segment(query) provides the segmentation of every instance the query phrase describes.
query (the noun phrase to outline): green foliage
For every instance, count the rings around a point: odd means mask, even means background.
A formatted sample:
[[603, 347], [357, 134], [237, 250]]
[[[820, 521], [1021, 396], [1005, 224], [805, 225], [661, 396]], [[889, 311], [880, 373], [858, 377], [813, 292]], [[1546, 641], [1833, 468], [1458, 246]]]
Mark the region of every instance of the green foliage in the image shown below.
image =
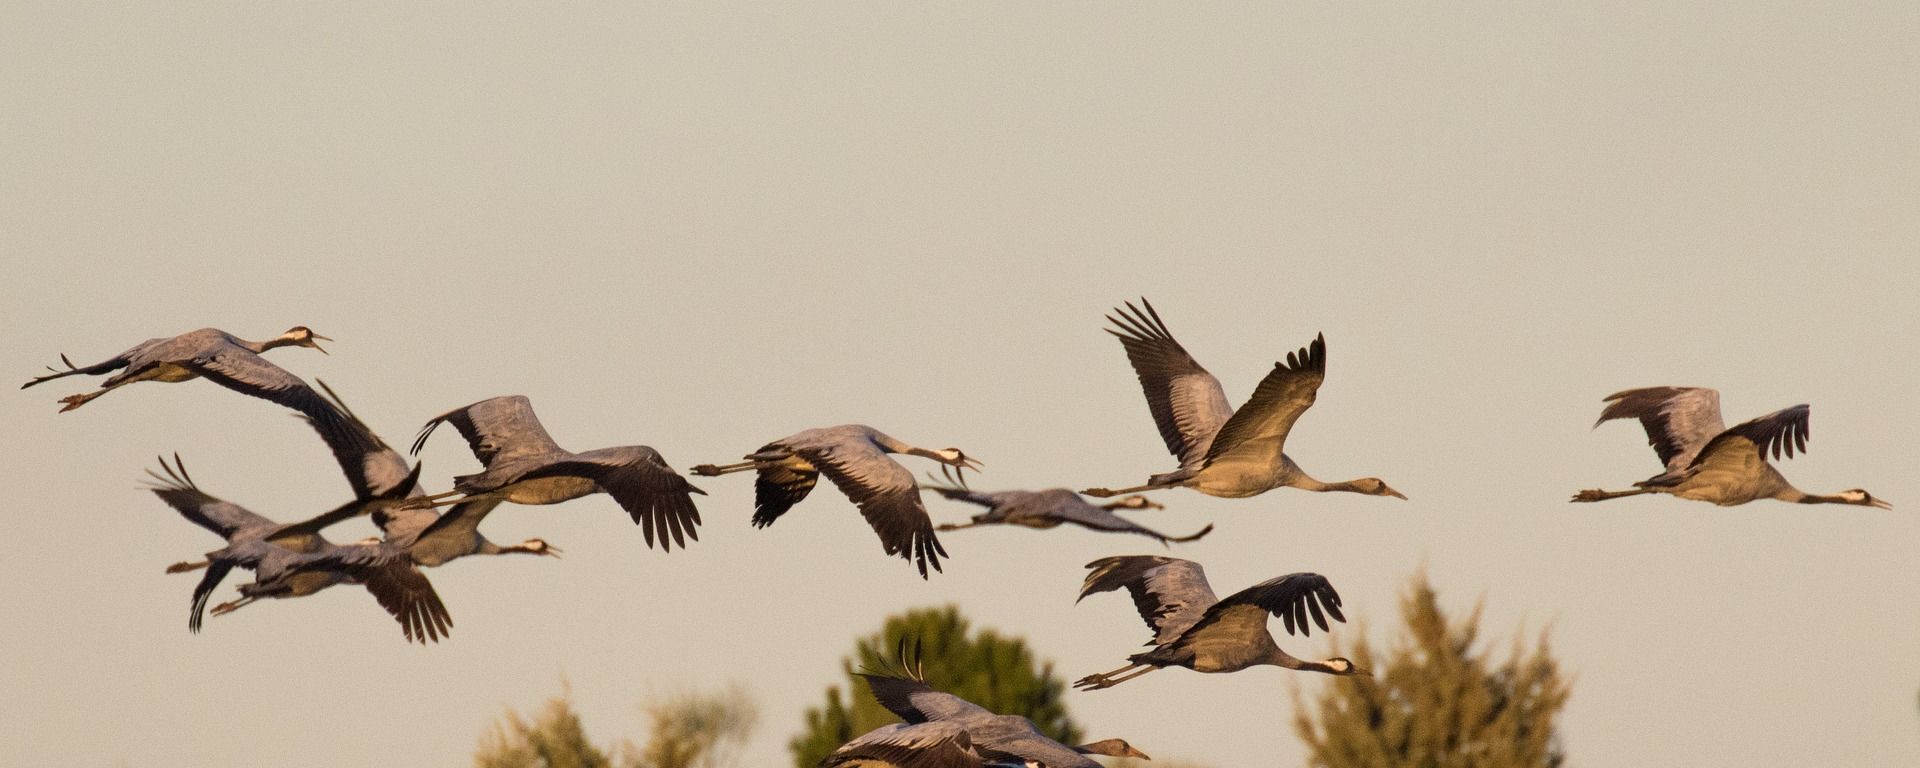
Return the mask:
[[874, 702], [856, 671], [897, 668], [896, 654], [903, 640], [911, 648], [918, 644], [921, 668], [931, 686], [962, 697], [997, 713], [1026, 716], [1045, 734], [1064, 743], [1079, 743], [1082, 732], [1070, 719], [1063, 704], [1064, 682], [1053, 675], [1051, 662], [1037, 666], [1024, 640], [985, 629], [968, 636], [969, 623], [954, 606], [935, 609], [918, 609], [887, 618], [881, 631], [858, 640], [852, 657], [841, 660], [846, 685], [828, 687], [824, 706], [806, 711], [804, 730], [788, 743], [797, 768], [814, 768], [837, 747], [862, 733], [900, 720]]
[[648, 705], [645, 709], [650, 722], [648, 742], [639, 748], [626, 741], [617, 749], [601, 750], [588, 737], [566, 691], [546, 703], [541, 713], [532, 720], [510, 710], [483, 739], [474, 756], [475, 768], [714, 768], [736, 765], [738, 752], [750, 736], [757, 714], [750, 698], [742, 688], [734, 686], [719, 694], [682, 693]]
[[1530, 653], [1516, 635], [1506, 660], [1496, 662], [1474, 648], [1478, 633], [1480, 605], [1457, 625], [1449, 625], [1424, 574], [1418, 574], [1400, 604], [1407, 631], [1381, 659], [1362, 636], [1345, 655], [1376, 677], [1328, 681], [1318, 703], [1317, 716], [1310, 715], [1296, 688], [1296, 730], [1309, 748], [1309, 765], [1318, 768], [1384, 768], [1404, 766], [1427, 768], [1551, 768], [1564, 764], [1565, 754], [1559, 747], [1555, 719], [1570, 695], [1571, 682], [1562, 677], [1543, 634]]

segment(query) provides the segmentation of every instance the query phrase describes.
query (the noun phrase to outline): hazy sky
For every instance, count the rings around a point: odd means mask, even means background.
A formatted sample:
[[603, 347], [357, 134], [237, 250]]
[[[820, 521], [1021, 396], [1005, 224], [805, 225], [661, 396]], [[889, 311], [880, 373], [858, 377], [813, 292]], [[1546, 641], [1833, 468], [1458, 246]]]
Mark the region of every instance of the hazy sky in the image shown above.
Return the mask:
[[[987, 462], [976, 488], [1114, 485], [1171, 468], [1104, 312], [1143, 293], [1238, 404], [1274, 360], [1325, 331], [1330, 376], [1288, 451], [1320, 478], [1383, 477], [1411, 501], [1284, 490], [1236, 501], [1171, 490], [1148, 524], [1217, 532], [1173, 553], [1202, 561], [1222, 592], [1297, 569], [1328, 574], [1353, 620], [1334, 636], [1387, 638], [1407, 576], [1423, 565], [1453, 610], [1483, 599], [1492, 644], [1550, 625], [1554, 651], [1578, 680], [1564, 717], [1565, 745], [1582, 766], [1920, 765], [1920, 485], [1913, 478], [1920, 238], [1920, 11], [1912, 4], [1594, 4], [1572, 9], [1470, 5], [851, 4], [405, 8], [325, 3], [124, 5], [0, 4], [0, 356], [22, 382], [64, 352], [87, 364], [147, 338], [211, 326], [262, 339], [302, 323], [336, 339], [329, 357], [298, 348], [271, 353], [289, 371], [326, 380], [395, 445], [432, 415], [491, 395], [526, 393], [563, 446], [653, 445], [678, 467], [731, 459], [801, 428], [863, 421], [923, 447], [959, 446]], [[1116, 667], [1147, 635], [1124, 597], [1072, 601], [1087, 560], [1161, 549], [1147, 540], [1070, 531], [976, 530], [947, 535], [948, 571], [926, 582], [881, 549], [850, 503], [824, 488], [768, 530], [751, 529], [748, 477], [703, 479], [701, 542], [682, 553], [652, 551], [610, 498], [497, 511], [486, 524], [497, 541], [543, 536], [567, 559], [470, 559], [430, 572], [457, 624], [438, 646], [412, 646], [360, 588], [258, 605], [185, 631], [192, 577], [161, 570], [219, 545], [137, 486], [156, 453], [180, 451], [202, 488], [280, 520], [317, 514], [349, 493], [319, 440], [282, 410], [205, 383], [132, 386], [64, 415], [54, 401], [87, 385], [71, 379], [0, 398], [10, 508], [0, 643], [0, 764], [97, 766], [462, 764], [503, 707], [533, 708], [568, 680], [593, 735], [641, 737], [649, 696], [745, 681], [763, 712], [748, 764], [773, 767], [856, 637], [906, 607], [956, 602], [979, 624], [1022, 634], [1068, 678]], [[1759, 503], [1729, 510], [1662, 497], [1570, 506], [1573, 490], [1623, 487], [1660, 469], [1636, 424], [1588, 429], [1608, 392], [1656, 384], [1717, 386], [1730, 423], [1803, 401], [1813, 405], [1812, 451], [1781, 466], [1805, 490], [1869, 489], [1897, 510]], [[1067, 701], [1092, 738], [1123, 736], [1152, 755], [1232, 766], [1299, 764], [1288, 688], [1354, 683], [1263, 668], [1227, 676], [1168, 671]], [[446, 435], [422, 454], [431, 491], [478, 464]], [[1302, 656], [1326, 651], [1319, 637], [1282, 643]], [[374, 532], [359, 520], [335, 530], [340, 542]], [[970, 511], [929, 499], [937, 520]]]

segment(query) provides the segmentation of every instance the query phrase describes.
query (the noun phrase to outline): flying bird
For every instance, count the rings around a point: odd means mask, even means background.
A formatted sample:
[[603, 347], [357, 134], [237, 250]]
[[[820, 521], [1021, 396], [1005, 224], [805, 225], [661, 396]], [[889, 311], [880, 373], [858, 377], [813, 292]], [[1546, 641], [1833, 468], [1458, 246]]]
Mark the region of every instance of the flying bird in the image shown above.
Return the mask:
[[1136, 524], [1114, 513], [1117, 509], [1164, 509], [1163, 505], [1139, 495], [1130, 495], [1102, 505], [1092, 505], [1072, 490], [1061, 488], [1033, 491], [1016, 490], [991, 492], [974, 491], [948, 474], [949, 486], [935, 485], [924, 486], [947, 498], [987, 507], [987, 512], [973, 516], [967, 524], [941, 524], [935, 530], [950, 531], [984, 525], [1004, 524], [1047, 530], [1068, 522], [1095, 531], [1135, 533], [1153, 538], [1164, 544], [1171, 542], [1191, 542], [1207, 535], [1214, 528], [1211, 524], [1188, 536], [1172, 537]]
[[445, 608], [425, 577], [406, 563], [309, 571], [292, 567], [302, 555], [321, 554], [340, 548], [320, 536], [319, 529], [352, 515], [337, 509], [307, 521], [283, 525], [202, 491], [191, 479], [177, 454], [171, 467], [162, 459], [164, 475], [148, 471], [154, 482], [152, 492], [188, 520], [226, 539], [228, 545], [207, 555], [206, 563], [181, 563], [167, 568], [170, 574], [205, 568], [207, 572], [194, 590], [188, 628], [198, 633], [210, 594], [231, 570], [237, 567], [256, 571], [256, 583], [241, 586], [242, 599], [215, 607], [214, 615], [224, 614], [262, 598], [304, 597], [339, 583], [363, 583], [384, 609], [399, 621], [408, 640], [437, 640], [451, 624]]
[[1143, 297], [1140, 310], [1130, 302], [1107, 318], [1117, 327], [1107, 330], [1120, 340], [1142, 386], [1150, 410], [1168, 450], [1181, 462], [1177, 470], [1151, 476], [1146, 484], [1117, 490], [1096, 487], [1083, 492], [1099, 498], [1170, 487], [1186, 487], [1214, 497], [1247, 498], [1281, 486], [1313, 491], [1342, 491], [1406, 499], [1376, 477], [1329, 483], [1310, 478], [1282, 449], [1293, 424], [1314, 402], [1325, 375], [1326, 349], [1323, 335], [1277, 364], [1238, 412], [1230, 408], [1218, 379], [1203, 368], [1172, 336], [1151, 305]]
[[1667, 471], [1635, 484], [1634, 491], [1581, 490], [1571, 498], [1575, 502], [1591, 502], [1657, 492], [1729, 507], [1766, 498], [1799, 503], [1839, 503], [1892, 509], [1891, 504], [1857, 488], [1830, 495], [1810, 494], [1793, 487], [1767, 460], [1793, 456], [1796, 450], [1804, 452], [1809, 432], [1810, 405], [1800, 404], [1725, 429], [1716, 389], [1696, 387], [1653, 387], [1612, 393], [1595, 427], [1611, 419], [1638, 418]]
[[804, 431], [769, 443], [739, 463], [724, 465], [697, 465], [690, 470], [694, 475], [715, 476], [750, 470], [757, 471], [754, 526], [766, 528], [808, 495], [823, 472], [853, 501], [879, 537], [886, 553], [915, 563], [921, 576], [927, 578], [929, 565], [938, 572], [945, 551], [939, 543], [911, 472], [892, 459], [887, 454], [908, 454], [928, 458], [963, 471], [979, 465], [957, 448], [930, 450], [909, 445], [866, 425], [844, 425]]
[[1023, 761], [1031, 761], [1047, 768], [1100, 768], [1100, 764], [1087, 758], [1087, 754], [1145, 759], [1149, 758], [1122, 739], [1109, 739], [1077, 746], [1065, 745], [1042, 734], [1028, 718], [1015, 715], [999, 715], [963, 698], [934, 689], [925, 681], [923, 673], [906, 660], [904, 651], [900, 670], [861, 673], [876, 701], [910, 726], [932, 723], [951, 724], [963, 729], [975, 751], [989, 760], [1005, 760], [1018, 765]]
[[1295, 658], [1278, 647], [1266, 626], [1269, 614], [1281, 617], [1289, 634], [1310, 635], [1309, 617], [1323, 631], [1328, 631], [1327, 615], [1344, 623], [1340, 598], [1325, 577], [1314, 573], [1294, 573], [1257, 584], [1221, 600], [1216, 599], [1198, 562], [1157, 556], [1119, 556], [1092, 561], [1079, 597], [1124, 588], [1130, 593], [1140, 615], [1154, 632], [1151, 650], [1129, 656], [1129, 665], [1107, 673], [1090, 675], [1075, 682], [1074, 687], [1089, 690], [1107, 688], [1164, 667], [1184, 667], [1205, 673], [1228, 673], [1263, 664], [1343, 676], [1368, 674], [1346, 658], [1336, 657], [1317, 662]]
[[282, 346], [308, 347], [325, 352], [316, 341], [331, 339], [298, 325], [275, 338], [259, 342], [244, 340], [217, 329], [207, 328], [167, 338], [151, 339], [105, 361], [76, 368], [64, 354], [61, 359], [67, 370], [48, 368], [51, 373], [31, 379], [21, 389], [75, 374], [99, 375], [119, 371], [105, 380], [98, 391], [62, 397], [62, 412], [73, 410], [121, 386], [142, 381], [180, 382], [203, 377], [244, 394], [262, 398], [316, 417], [327, 417], [325, 404], [304, 381], [262, 358], [260, 353]]
[[485, 467], [481, 473], [454, 477], [454, 490], [409, 501], [406, 506], [428, 507], [490, 499], [530, 505], [554, 504], [601, 492], [611, 495], [642, 529], [649, 547], [657, 543], [665, 552], [698, 538], [697, 527], [701, 521], [691, 495], [705, 494], [672, 469], [654, 448], [639, 445], [614, 447], [575, 453], [560, 448], [545, 431], [526, 397], [517, 395], [487, 399], [443, 414], [425, 423], [411, 450], [416, 456], [436, 427], [443, 423], [453, 424]]

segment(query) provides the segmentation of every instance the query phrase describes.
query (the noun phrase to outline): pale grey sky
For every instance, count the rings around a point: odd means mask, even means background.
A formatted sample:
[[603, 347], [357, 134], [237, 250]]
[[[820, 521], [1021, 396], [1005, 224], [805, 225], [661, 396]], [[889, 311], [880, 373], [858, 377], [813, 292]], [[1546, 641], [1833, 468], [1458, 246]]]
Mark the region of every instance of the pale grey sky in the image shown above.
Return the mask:
[[[1484, 598], [1491, 637], [1552, 625], [1554, 651], [1579, 680], [1562, 723], [1579, 765], [1920, 764], [1919, 484], [1913, 482], [1920, 180], [1920, 10], [1911, 4], [1592, 4], [1588, 7], [1041, 4], [1037, 3], [569, 6], [10, 3], [0, 7], [0, 299], [0, 354], [20, 382], [63, 352], [88, 363], [148, 338], [211, 325], [257, 339], [303, 323], [337, 339], [330, 356], [284, 349], [273, 360], [333, 385], [392, 443], [436, 413], [491, 395], [525, 393], [566, 447], [650, 443], [678, 466], [728, 459], [801, 428], [860, 421], [922, 446], [958, 445], [986, 460], [983, 488], [1125, 483], [1171, 467], [1103, 312], [1143, 293], [1238, 402], [1277, 357], [1326, 332], [1330, 377], [1289, 451], [1320, 477], [1382, 476], [1412, 501], [1280, 491], [1242, 501], [1169, 491], [1149, 524], [1218, 531], [1174, 553], [1202, 561], [1224, 590], [1297, 569], [1328, 574], [1355, 620], [1335, 635], [1385, 637], [1407, 575], [1423, 564], [1454, 609]], [[662, 555], [606, 497], [494, 514], [493, 539], [549, 538], [567, 559], [466, 560], [431, 573], [457, 622], [449, 641], [410, 647], [361, 589], [259, 605], [185, 632], [191, 578], [160, 570], [218, 544], [136, 486], [155, 453], [180, 451], [204, 488], [274, 518], [304, 517], [342, 502], [346, 489], [318, 440], [284, 412], [206, 383], [140, 385], [56, 416], [70, 380], [0, 398], [13, 547], [0, 568], [10, 619], [0, 626], [0, 763], [94, 766], [461, 764], [502, 707], [532, 708], [568, 679], [593, 734], [639, 736], [650, 694], [746, 681], [764, 712], [749, 764], [773, 766], [854, 638], [907, 607], [956, 601], [980, 624], [1023, 634], [1068, 677], [1114, 668], [1146, 635], [1124, 598], [1072, 600], [1087, 560], [1160, 548], [1126, 537], [988, 529], [947, 535], [948, 573], [921, 583], [834, 493], [818, 493], [767, 531], [750, 528], [751, 481], [707, 478], [700, 543]], [[1809, 491], [1867, 487], [1897, 510], [1755, 504], [1730, 510], [1658, 497], [1569, 506], [1575, 489], [1624, 486], [1659, 469], [1634, 424], [1588, 428], [1607, 392], [1655, 383], [1718, 386], [1730, 422], [1803, 401], [1814, 405], [1811, 451], [1782, 470]], [[1228, 676], [1171, 671], [1067, 701], [1090, 734], [1217, 766], [1299, 764], [1287, 688], [1331, 681], [1261, 669]], [[433, 490], [477, 464], [448, 438], [423, 454]], [[968, 511], [929, 500], [937, 519]]]

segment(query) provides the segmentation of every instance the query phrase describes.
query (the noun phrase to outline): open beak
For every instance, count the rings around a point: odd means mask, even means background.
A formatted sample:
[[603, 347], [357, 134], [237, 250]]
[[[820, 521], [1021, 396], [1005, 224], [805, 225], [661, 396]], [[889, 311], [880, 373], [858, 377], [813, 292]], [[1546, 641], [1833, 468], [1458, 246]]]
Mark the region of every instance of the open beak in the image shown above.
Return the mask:
[[562, 551], [561, 549], [550, 544], [545, 549], [544, 554], [556, 558], [560, 558]]
[[1877, 498], [1874, 498], [1869, 501], [1869, 505], [1884, 509], [1891, 510], [1893, 507], [1891, 503], [1885, 500]]
[[316, 341], [334, 341], [330, 338], [316, 333], [309, 332], [309, 345], [313, 348], [325, 354], [330, 354], [322, 347]]

